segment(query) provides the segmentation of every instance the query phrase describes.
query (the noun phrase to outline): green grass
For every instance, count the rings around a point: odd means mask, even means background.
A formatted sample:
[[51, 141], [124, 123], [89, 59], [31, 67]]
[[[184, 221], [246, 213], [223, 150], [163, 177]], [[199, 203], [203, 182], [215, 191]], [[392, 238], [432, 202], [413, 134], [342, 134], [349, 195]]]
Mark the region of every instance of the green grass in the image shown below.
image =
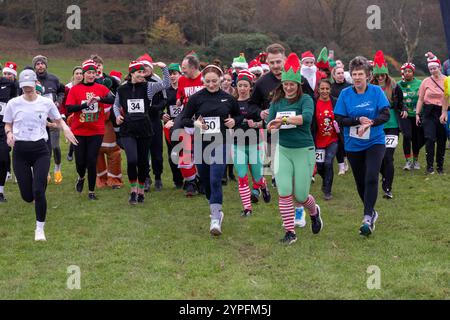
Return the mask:
[[[74, 191], [75, 173], [74, 163], [63, 162], [64, 181], [61, 187], [51, 184], [48, 189], [48, 217], [46, 227], [47, 243], [33, 242], [35, 222], [33, 206], [22, 202], [16, 185], [8, 182], [6, 188], [8, 203], [0, 205], [0, 299], [450, 299], [450, 214], [449, 175], [426, 177], [422, 171], [412, 173], [402, 171], [403, 160], [398, 149], [396, 161], [397, 172], [394, 187], [395, 201], [379, 199], [377, 208], [381, 212], [376, 232], [370, 239], [359, 238], [358, 230], [362, 217], [362, 206], [357, 196], [351, 173], [344, 177], [335, 177], [334, 198], [329, 204], [320, 198], [320, 177], [312, 190], [322, 208], [325, 227], [321, 235], [313, 236], [309, 226], [298, 231], [299, 240], [294, 246], [286, 247], [277, 243], [283, 234], [277, 206], [276, 192], [272, 190], [274, 199], [271, 204], [257, 204], [254, 209], [254, 216], [244, 219], [239, 216], [241, 206], [236, 183], [229, 184], [224, 190], [224, 236], [213, 239], [209, 234], [209, 210], [206, 200], [201, 197], [186, 199], [182, 193], [173, 189], [167, 163], [164, 178], [165, 189], [162, 193], [151, 192], [144, 205], [131, 208], [127, 203], [128, 188], [97, 191], [101, 201], [94, 203], [88, 201], [86, 193], [80, 196]], [[81, 267], [81, 290], [66, 289], [67, 269], [71, 264]], [[381, 290], [368, 290], [366, 284], [368, 278], [367, 267], [377, 265], [381, 270]], [[63, 144], [64, 155], [68, 145]], [[450, 172], [448, 162], [445, 169]]]

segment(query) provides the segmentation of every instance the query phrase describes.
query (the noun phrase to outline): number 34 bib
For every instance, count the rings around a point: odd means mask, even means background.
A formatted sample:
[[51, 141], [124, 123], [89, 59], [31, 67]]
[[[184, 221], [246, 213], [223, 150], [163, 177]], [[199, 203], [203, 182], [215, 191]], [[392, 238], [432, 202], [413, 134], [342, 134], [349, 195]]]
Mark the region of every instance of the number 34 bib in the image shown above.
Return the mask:
[[127, 107], [128, 113], [143, 113], [145, 112], [144, 103], [144, 99], [128, 99], [127, 102]]

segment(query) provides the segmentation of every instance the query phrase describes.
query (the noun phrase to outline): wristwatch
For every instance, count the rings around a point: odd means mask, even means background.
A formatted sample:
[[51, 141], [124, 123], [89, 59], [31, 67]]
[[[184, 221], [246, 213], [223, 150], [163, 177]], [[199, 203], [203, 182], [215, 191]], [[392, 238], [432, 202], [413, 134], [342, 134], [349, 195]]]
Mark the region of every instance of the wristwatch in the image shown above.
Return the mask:
[[282, 119], [282, 123], [283, 125], [287, 125], [288, 123], [288, 117], [286, 116], [285, 115]]

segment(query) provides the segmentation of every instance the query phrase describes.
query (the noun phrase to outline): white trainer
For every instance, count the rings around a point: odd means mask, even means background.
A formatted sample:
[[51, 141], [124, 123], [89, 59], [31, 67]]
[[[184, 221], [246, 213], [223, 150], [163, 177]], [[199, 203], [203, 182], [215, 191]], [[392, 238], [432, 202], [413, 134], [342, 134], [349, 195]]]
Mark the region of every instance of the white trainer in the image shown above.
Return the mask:
[[222, 235], [222, 231], [221, 228], [224, 216], [224, 214], [225, 213], [221, 212], [221, 218], [219, 219], [211, 219], [210, 230], [211, 235], [215, 236], [219, 236]]
[[38, 227], [35, 231], [35, 241], [46, 241], [46, 239], [44, 229], [40, 229]]
[[304, 209], [303, 207], [300, 207], [295, 209], [295, 217], [294, 226], [298, 228], [302, 228], [306, 227], [306, 221]]

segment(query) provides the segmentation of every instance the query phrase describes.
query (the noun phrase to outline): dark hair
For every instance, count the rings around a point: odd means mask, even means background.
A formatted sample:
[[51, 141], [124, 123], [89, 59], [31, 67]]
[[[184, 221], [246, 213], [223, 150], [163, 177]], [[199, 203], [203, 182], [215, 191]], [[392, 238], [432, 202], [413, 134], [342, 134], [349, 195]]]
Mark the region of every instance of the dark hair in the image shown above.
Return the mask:
[[332, 84], [332, 83], [330, 79], [326, 78], [322, 79], [321, 79], [318, 84], [318, 86], [319, 88], [322, 83], [327, 83], [331, 88]]
[[355, 71], [360, 70], [364, 70], [367, 76], [369, 76], [370, 72], [370, 67], [368, 61], [365, 57], [361, 56], [358, 56], [351, 60], [349, 65], [350, 73], [351, 74]]
[[[282, 83], [276, 90], [275, 90], [272, 102], [273, 103], [279, 102], [281, 99], [285, 98], [285, 94]], [[300, 99], [303, 95], [303, 92], [302, 87], [300, 83], [297, 83], [298, 87], [297, 93], [295, 97], [291, 99], [288, 99], [289, 103], [291, 104], [296, 102], [300, 100]]]
[[[397, 84], [396, 81], [387, 74], [386, 73], [385, 87], [385, 91], [386, 96], [391, 103], [392, 103], [393, 99], [393, 93], [395, 88]], [[374, 76], [370, 83], [374, 85], [379, 85], [379, 83], [377, 77], [378, 76]]]
[[281, 44], [276, 43], [268, 46], [266, 50], [269, 54], [281, 54], [285, 55], [286, 50], [285, 49]]
[[200, 62], [198, 58], [196, 56], [192, 55], [188, 55], [183, 59], [187, 61], [189, 66], [192, 68], [199, 69], [200, 67]]

